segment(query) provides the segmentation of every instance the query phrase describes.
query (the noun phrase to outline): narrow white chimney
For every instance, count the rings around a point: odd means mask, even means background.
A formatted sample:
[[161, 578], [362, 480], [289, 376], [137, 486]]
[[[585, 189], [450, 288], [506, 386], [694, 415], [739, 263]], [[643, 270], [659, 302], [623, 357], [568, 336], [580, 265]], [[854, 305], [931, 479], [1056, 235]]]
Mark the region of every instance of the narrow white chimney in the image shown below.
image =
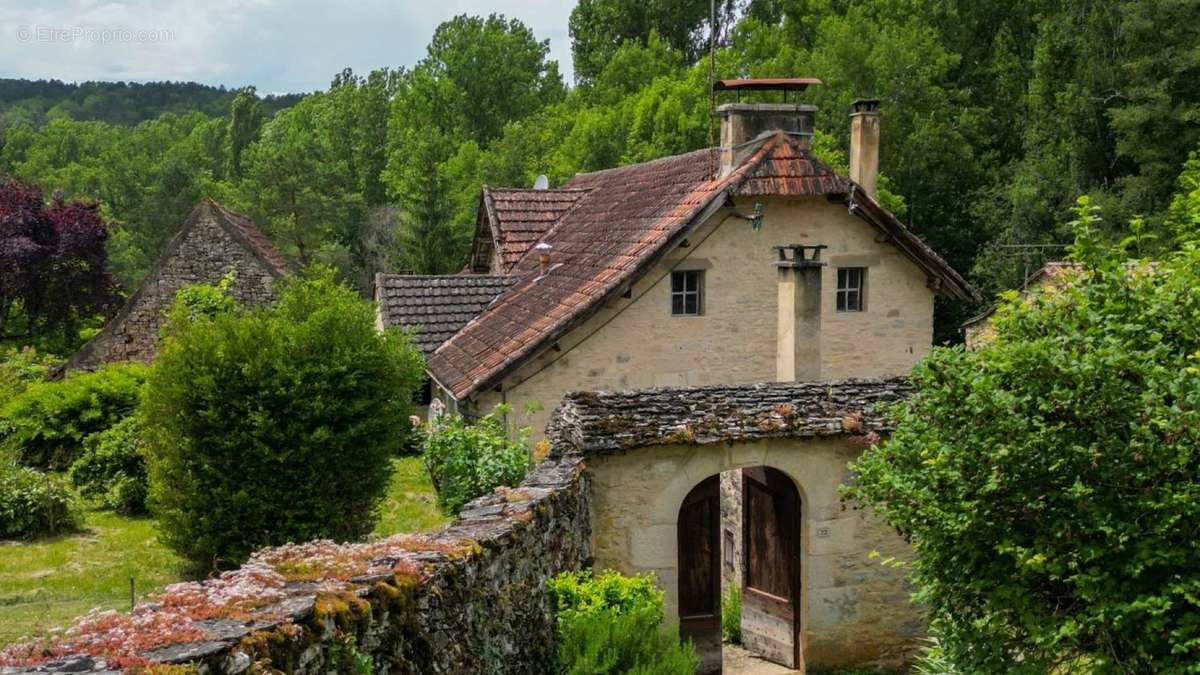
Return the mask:
[[534, 246], [538, 253], [539, 267], [539, 273], [542, 277], [549, 271], [552, 261], [551, 254], [552, 246], [543, 242]]
[[874, 198], [876, 194], [879, 170], [880, 123], [879, 101], [874, 99], [858, 99], [852, 105], [850, 141], [849, 172], [851, 180], [858, 184], [867, 194]]
[[775, 264], [778, 276], [777, 284], [778, 298], [776, 380], [784, 382], [809, 382], [821, 380], [821, 275], [825, 263], [820, 260], [820, 254], [825, 245], [793, 245], [777, 248], [779, 259]]

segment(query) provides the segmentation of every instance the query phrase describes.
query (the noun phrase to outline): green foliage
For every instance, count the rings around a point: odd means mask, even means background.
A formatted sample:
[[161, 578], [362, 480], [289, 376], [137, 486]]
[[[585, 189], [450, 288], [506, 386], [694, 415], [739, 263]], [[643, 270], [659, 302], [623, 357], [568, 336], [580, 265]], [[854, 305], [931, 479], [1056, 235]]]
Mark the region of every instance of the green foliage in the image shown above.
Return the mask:
[[691, 675], [699, 664], [691, 642], [682, 645], [675, 630], [662, 630], [663, 610], [663, 593], [657, 588], [653, 574], [626, 577], [607, 569], [594, 578], [590, 571], [569, 572], [558, 575], [546, 583], [557, 614], [559, 637], [558, 652], [559, 672], [571, 675], [594, 675], [622, 673], [645, 675]]
[[8, 350], [0, 358], [0, 409], [4, 408], [6, 404], [32, 384], [43, 380], [49, 372], [60, 364], [61, 360], [52, 355], [41, 352], [31, 347], [26, 347], [19, 350], [15, 349]]
[[740, 585], [732, 585], [723, 596], [721, 604], [721, 612], [722, 638], [724, 642], [738, 645], [742, 644], [742, 631], [741, 627], [742, 613], [742, 598]]
[[374, 671], [374, 663], [370, 654], [360, 649], [353, 633], [337, 631], [334, 636], [329, 652], [330, 669], [335, 673], [349, 675], [372, 675]]
[[457, 515], [467, 503], [476, 498], [493, 492], [499, 486], [517, 486], [533, 465], [526, 442], [531, 431], [527, 428], [521, 429], [517, 440], [509, 440], [503, 417], [509, 412], [506, 407], [498, 406], [496, 410], [470, 424], [459, 415], [445, 416], [433, 421], [425, 437], [423, 457], [438, 495], [438, 504], [447, 515]]
[[148, 488], [145, 458], [141, 449], [142, 439], [142, 425], [139, 417], [134, 415], [124, 419], [109, 429], [88, 436], [85, 440], [82, 455], [70, 466], [69, 479], [83, 497], [94, 501], [104, 507], [125, 513], [143, 513], [146, 509], [146, 500]]
[[1086, 667], [1089, 672], [1194, 673], [1196, 648], [1200, 648], [1200, 547], [1193, 528], [1200, 519], [1200, 366], [1200, 252], [1194, 244], [1157, 262], [1130, 261], [1124, 247], [1106, 248], [1095, 208], [1082, 197], [1073, 226], [1077, 239], [1070, 252], [1084, 269], [1066, 277], [1063, 287], [1034, 293], [1026, 300], [1011, 294], [994, 316], [995, 338], [971, 353], [958, 348], [936, 349], [914, 372], [915, 393], [895, 411], [898, 426], [888, 442], [869, 450], [853, 465], [859, 482], [846, 493], [876, 511], [912, 540], [917, 556], [913, 575], [943, 641], [946, 656], [965, 672], [1046, 673]]
[[962, 672], [956, 668], [947, 656], [945, 649], [937, 638], [930, 638], [921, 649], [911, 671], [916, 675], [958, 675]]
[[174, 299], [175, 305], [173, 309], [184, 312], [186, 316], [178, 319], [194, 320], [200, 318], [212, 318], [218, 315], [235, 311], [238, 305], [230, 290], [236, 278], [236, 270], [230, 270], [216, 285], [204, 284], [189, 284], [177, 291]]
[[76, 528], [79, 522], [79, 513], [74, 501], [74, 495], [61, 479], [30, 468], [17, 466], [3, 461], [0, 465], [0, 539], [26, 539], [44, 535], [68, 532]]
[[40, 382], [30, 386], [0, 409], [0, 436], [5, 444], [14, 449], [17, 459], [24, 465], [65, 471], [80, 454], [84, 441], [89, 435], [106, 430], [133, 412], [137, 408], [147, 369], [141, 364], [106, 365], [93, 372], [75, 372], [60, 381]]
[[143, 416], [153, 506], [167, 544], [201, 566], [238, 564], [257, 547], [322, 537], [350, 540], [368, 533], [389, 478], [389, 461], [403, 443], [411, 398], [423, 375], [423, 358], [402, 333], [375, 331], [373, 305], [334, 281], [331, 269], [317, 268], [283, 282], [278, 306], [172, 322], [148, 380]]

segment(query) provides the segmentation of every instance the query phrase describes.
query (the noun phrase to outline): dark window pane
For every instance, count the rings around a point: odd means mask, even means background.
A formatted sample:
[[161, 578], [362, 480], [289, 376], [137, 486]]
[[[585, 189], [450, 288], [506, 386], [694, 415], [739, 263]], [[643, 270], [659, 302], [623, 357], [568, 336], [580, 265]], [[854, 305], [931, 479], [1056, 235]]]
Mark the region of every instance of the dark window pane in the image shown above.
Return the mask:
[[672, 292], [680, 292], [684, 290], [685, 278], [685, 274], [678, 272], [674, 272], [672, 275]]
[[685, 296], [685, 305], [684, 314], [698, 314], [698, 297], [694, 294], [689, 294]]
[[680, 294], [672, 294], [672, 314], [682, 314], [684, 305], [683, 300], [683, 296]]
[[839, 290], [836, 294], [836, 307], [837, 311], [846, 311], [846, 298], [845, 291]]

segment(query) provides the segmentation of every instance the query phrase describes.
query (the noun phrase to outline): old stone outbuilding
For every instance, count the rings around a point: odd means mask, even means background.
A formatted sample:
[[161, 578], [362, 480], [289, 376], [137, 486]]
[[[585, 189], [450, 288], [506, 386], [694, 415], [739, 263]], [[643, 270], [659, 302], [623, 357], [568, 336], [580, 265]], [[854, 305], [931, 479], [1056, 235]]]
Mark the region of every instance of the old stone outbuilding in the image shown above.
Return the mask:
[[147, 362], [154, 358], [166, 312], [173, 302], [177, 291], [187, 285], [200, 283], [215, 284], [232, 271], [234, 275], [231, 292], [237, 302], [247, 305], [259, 305], [275, 300], [274, 282], [290, 272], [288, 264], [262, 232], [247, 218], [228, 210], [210, 198], [197, 205], [141, 283], [118, 312], [99, 333], [68, 360], [64, 370], [93, 369], [103, 364], [133, 360]]

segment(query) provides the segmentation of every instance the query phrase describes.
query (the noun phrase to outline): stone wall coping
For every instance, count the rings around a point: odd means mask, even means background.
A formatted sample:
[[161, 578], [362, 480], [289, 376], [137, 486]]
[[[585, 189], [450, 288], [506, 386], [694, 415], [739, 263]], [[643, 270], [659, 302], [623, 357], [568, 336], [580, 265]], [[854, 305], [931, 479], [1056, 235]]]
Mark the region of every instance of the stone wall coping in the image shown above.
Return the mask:
[[852, 379], [823, 382], [784, 382], [694, 387], [666, 387], [617, 392], [568, 392], [546, 430], [553, 439], [555, 450], [595, 454], [658, 445], [699, 444], [779, 438], [796, 438], [841, 435], [865, 435], [890, 430], [891, 424], [881, 406], [905, 398], [911, 388], [906, 378]]

